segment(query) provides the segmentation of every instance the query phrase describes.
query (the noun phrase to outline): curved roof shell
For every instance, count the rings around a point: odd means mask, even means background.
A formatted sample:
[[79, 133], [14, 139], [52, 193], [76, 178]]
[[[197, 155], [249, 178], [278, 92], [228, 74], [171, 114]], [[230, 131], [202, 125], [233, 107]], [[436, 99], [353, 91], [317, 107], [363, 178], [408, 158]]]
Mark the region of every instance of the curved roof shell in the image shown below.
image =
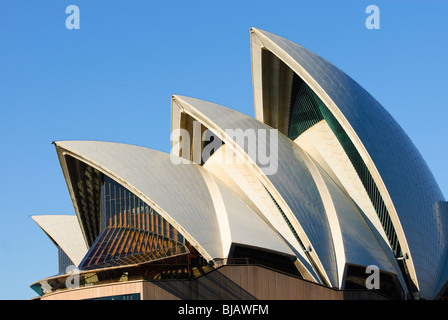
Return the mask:
[[[369, 227], [364, 221], [361, 213], [353, 202], [304, 151], [291, 140], [280, 132], [276, 132], [278, 140], [272, 145], [267, 137], [265, 143], [258, 143], [260, 139], [256, 141], [258, 147], [266, 154], [272, 153], [274, 148], [278, 148], [273, 161], [277, 161], [275, 172], [268, 170], [268, 174], [264, 170], [257, 153], [248, 152], [248, 144], [230, 134], [238, 130], [246, 131], [273, 130], [268, 125], [234, 110], [212, 103], [193, 98], [174, 95], [172, 105], [172, 113], [186, 113], [204, 125], [229, 146], [257, 172], [260, 180], [283, 210], [307, 251], [311, 262], [322, 276], [322, 281], [335, 287], [341, 287], [346, 263], [365, 265], [376, 264], [385, 271], [399, 275], [398, 266], [380, 244]], [[173, 130], [181, 124], [173, 122]], [[174, 119], [181, 119], [178, 114]], [[357, 225], [356, 229], [351, 227]]]
[[[57, 246], [61, 247], [73, 262], [80, 263], [100, 233], [102, 213], [101, 199], [103, 174], [146, 203], [173, 227], [208, 261], [215, 261], [218, 266], [232, 255], [232, 248], [239, 246], [242, 253], [248, 247], [285, 256], [292, 260], [304, 278], [343, 290], [345, 283], [353, 284], [362, 280], [358, 273], [366, 266], [375, 265], [391, 279], [400, 283], [402, 289], [429, 299], [448, 290], [448, 205], [426, 163], [407, 135], [386, 110], [365, 90], [345, 73], [314, 53], [290, 41], [268, 32], [253, 28], [251, 32], [251, 46], [255, 119], [234, 110], [207, 101], [176, 95], [172, 97], [172, 154], [127, 144], [90, 141], [60, 141], [54, 143], [74, 207], [76, 216], [32, 216]], [[219, 146], [210, 157], [204, 158], [204, 151], [217, 141]], [[203, 133], [211, 131], [217, 140], [205, 142]], [[230, 162], [220, 163], [218, 158], [231, 154]], [[185, 132], [189, 138], [179, 138]], [[396, 282], [394, 288], [401, 291]]]
[[88, 250], [87, 246], [84, 240], [78, 219], [75, 215], [36, 215], [31, 217], [56, 245], [60, 247], [72, 261], [74, 263], [78, 266], [84, 257]]
[[406, 263], [415, 284], [424, 298], [433, 296], [438, 274], [443, 266], [446, 247], [444, 241], [444, 226], [439, 223], [441, 218], [437, 210], [433, 210], [435, 203], [444, 199], [442, 194], [429, 168], [416, 148], [404, 131], [386, 110], [365, 90], [345, 73], [314, 53], [290, 41], [271, 33], [253, 28], [251, 32], [253, 77], [256, 118], [263, 121], [263, 86], [261, 76], [262, 69], [261, 54], [262, 50], [270, 51], [306, 82], [325, 104], [346, 132], [362, 157], [374, 179], [388, 208], [404, 254], [408, 256]]
[[[72, 156], [105, 174], [125, 187], [153, 208], [180, 232], [207, 260], [224, 259], [228, 257], [230, 246], [234, 243], [257, 247], [287, 255], [294, 256], [293, 252], [276, 231], [272, 230], [259, 216], [236, 195], [218, 180], [214, 179], [205, 169], [195, 164], [176, 164], [172, 162], [169, 154], [142, 147], [117, 143], [86, 141], [64, 141], [55, 143], [63, 168], [64, 155]], [[70, 185], [68, 174], [65, 178]]]

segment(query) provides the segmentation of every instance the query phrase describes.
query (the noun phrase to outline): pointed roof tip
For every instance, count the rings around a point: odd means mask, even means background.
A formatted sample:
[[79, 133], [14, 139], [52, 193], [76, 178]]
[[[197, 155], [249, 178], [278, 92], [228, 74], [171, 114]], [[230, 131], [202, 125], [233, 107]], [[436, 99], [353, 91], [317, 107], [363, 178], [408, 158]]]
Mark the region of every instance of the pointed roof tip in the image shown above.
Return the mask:
[[173, 94], [172, 97], [172, 99], [181, 99], [179, 100], [186, 99], [198, 99], [190, 96], [181, 95], [177, 94]]
[[255, 27], [251, 27], [250, 30], [251, 31], [259, 32], [263, 32], [265, 30]]
[[301, 46], [279, 35], [262, 29], [252, 27], [250, 33], [251, 33], [251, 37], [256, 36], [260, 37], [265, 37], [271, 41], [275, 42], [279, 39], [285, 40], [294, 44], [300, 47], [302, 47]]
[[50, 215], [38, 214], [34, 214], [36, 215], [28, 215], [27, 217], [32, 219], [35, 223], [39, 225], [39, 220], [43, 218], [41, 217], [45, 217]]
[[60, 144], [64, 142], [64, 140], [59, 140], [61, 141], [53, 141], [50, 143], [56, 147], [60, 147]]
[[55, 148], [59, 148], [61, 147], [61, 143], [62, 144], [66, 141], [72, 141], [70, 140], [60, 140], [58, 141], [52, 141], [51, 143]]
[[251, 26], [250, 30], [252, 34], [254, 33], [265, 34], [263, 35], [268, 35], [270, 34], [275, 35], [274, 33], [258, 28], [252, 27]]
[[186, 97], [188, 99], [189, 97], [184, 96], [176, 94], [173, 94], [172, 97], [172, 102], [177, 101], [179, 103], [185, 102]]
[[179, 95], [175, 94], [177, 95], [172, 95], [172, 99], [181, 101], [185, 103], [200, 102], [207, 102], [211, 103], [211, 102], [201, 99], [189, 96]]
[[42, 217], [51, 216], [48, 214], [31, 214], [26, 217], [30, 218], [34, 220], [37, 219], [38, 219]]
[[252, 27], [250, 29], [250, 34], [253, 35], [256, 33], [262, 33], [262, 30], [258, 28]]
[[[62, 147], [63, 147], [65, 141], [63, 140], [59, 141], [53, 141], [52, 144], [55, 148], [57, 150], [61, 148]], [[71, 140], [66, 140], [69, 141]]]
[[26, 217], [30, 218], [35, 219], [36, 217], [47, 216], [49, 215], [41, 214], [31, 214]]
[[172, 100], [178, 99], [184, 97], [182, 95], [176, 94], [172, 94], [171, 99], [172, 97]]

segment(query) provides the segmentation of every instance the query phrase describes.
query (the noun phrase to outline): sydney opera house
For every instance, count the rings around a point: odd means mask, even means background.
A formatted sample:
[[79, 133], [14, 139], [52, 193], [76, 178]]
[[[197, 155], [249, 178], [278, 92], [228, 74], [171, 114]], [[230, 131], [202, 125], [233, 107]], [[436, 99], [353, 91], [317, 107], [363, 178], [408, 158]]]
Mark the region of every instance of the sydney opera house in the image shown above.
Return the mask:
[[171, 154], [128, 144], [88, 141], [55, 141], [54, 145], [74, 208], [75, 215], [33, 216], [34, 220], [59, 249], [59, 273], [31, 284], [39, 299], [119, 299], [123, 300], [208, 299], [268, 300], [307, 299], [440, 299], [448, 296], [448, 205], [426, 163], [410, 139], [388, 112], [367, 92], [345, 73], [314, 53], [290, 41], [268, 32], [253, 28], [251, 32], [251, 53], [255, 118], [226, 107], [189, 97], [172, 95], [171, 108]]

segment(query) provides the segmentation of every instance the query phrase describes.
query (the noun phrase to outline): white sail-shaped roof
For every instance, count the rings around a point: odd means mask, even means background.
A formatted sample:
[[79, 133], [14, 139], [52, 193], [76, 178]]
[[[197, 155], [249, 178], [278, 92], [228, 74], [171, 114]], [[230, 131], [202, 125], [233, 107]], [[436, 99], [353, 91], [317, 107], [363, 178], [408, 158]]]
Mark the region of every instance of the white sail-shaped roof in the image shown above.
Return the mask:
[[[380, 245], [376, 237], [363, 218], [360, 211], [353, 202], [304, 151], [291, 140], [279, 132], [276, 148], [278, 147], [277, 169], [276, 173], [264, 174], [258, 158], [247, 152], [247, 145], [240, 145], [239, 141], [228, 135], [231, 130], [271, 130], [272, 128], [257, 120], [231, 109], [212, 103], [193, 98], [175, 95], [173, 99], [172, 112], [182, 112], [187, 114], [203, 124], [225, 142], [225, 146], [231, 146], [258, 173], [258, 177], [281, 207], [297, 233], [305, 248], [310, 248], [308, 253], [319, 272], [333, 287], [341, 287], [343, 280], [343, 276], [346, 263], [361, 265], [376, 264], [385, 271], [399, 275], [398, 265], [390, 260], [390, 256], [383, 251], [388, 248]], [[266, 144], [261, 144], [256, 147], [269, 149], [269, 139]], [[356, 224], [358, 228], [351, 230], [351, 224]], [[367, 242], [369, 246], [362, 246]], [[175, 118], [181, 118], [178, 114]]]
[[[303, 278], [337, 289], [362, 285], [364, 268], [374, 265], [394, 284], [384, 282], [392, 295], [418, 294], [423, 298], [446, 296], [448, 289], [448, 205], [423, 158], [398, 124], [376, 100], [351, 78], [327, 61], [303, 47], [269, 32], [253, 28], [251, 32], [252, 65], [255, 118], [217, 104], [189, 97], [174, 95], [171, 102], [172, 154], [127, 144], [90, 141], [60, 141], [54, 143], [74, 207], [76, 216], [32, 216], [37, 223], [74, 263], [79, 264], [96, 245], [103, 251], [99, 235], [106, 229], [111, 234], [124, 226], [116, 224], [107, 229], [103, 206], [107, 201], [107, 184], [111, 182], [150, 206], [168, 229], [182, 236], [178, 242], [193, 254], [181, 258], [197, 256], [197, 252], [211, 265], [227, 264], [226, 259], [247, 255], [247, 259], [266, 261], [272, 266], [296, 267]], [[135, 263], [136, 259], [118, 260], [117, 265]], [[152, 257], [143, 256], [141, 262], [146, 264]], [[214, 140], [203, 140], [210, 132]], [[148, 233], [164, 236], [148, 229]], [[127, 217], [128, 211], [117, 217]], [[121, 248], [129, 249], [123, 242]]]
[[81, 262], [88, 250], [82, 234], [78, 219], [75, 215], [35, 215], [31, 217], [50, 238], [55, 244], [60, 247], [76, 266]]
[[195, 164], [176, 164], [172, 162], [169, 154], [147, 148], [124, 144], [116, 143], [85, 141], [64, 141], [54, 143], [63, 162], [64, 155], [69, 155], [89, 165], [118, 182], [152, 207], [180, 232], [184, 235], [189, 242], [208, 260], [221, 259], [227, 258], [231, 244], [236, 243], [253, 247], [257, 247], [287, 255], [294, 256], [293, 252], [282, 238], [261, 219], [255, 212], [234, 193], [200, 166]]
[[[263, 91], [263, 68], [273, 66], [263, 65], [262, 54], [267, 51], [271, 53], [301, 78], [325, 104], [347, 134], [361, 156], [376, 184], [387, 207], [401, 247], [410, 276], [422, 297], [432, 297], [440, 273], [443, 266], [446, 247], [444, 243], [446, 235], [445, 228], [440, 222], [440, 213], [433, 208], [438, 201], [445, 200], [431, 172], [419, 152], [406, 134], [389, 113], [365, 90], [361, 86], [339, 69], [321, 57], [299, 45], [269, 32], [253, 28], [251, 32], [253, 78], [255, 109], [256, 118], [263, 122], [267, 115]], [[279, 112], [289, 112], [288, 108], [281, 109], [278, 103]]]

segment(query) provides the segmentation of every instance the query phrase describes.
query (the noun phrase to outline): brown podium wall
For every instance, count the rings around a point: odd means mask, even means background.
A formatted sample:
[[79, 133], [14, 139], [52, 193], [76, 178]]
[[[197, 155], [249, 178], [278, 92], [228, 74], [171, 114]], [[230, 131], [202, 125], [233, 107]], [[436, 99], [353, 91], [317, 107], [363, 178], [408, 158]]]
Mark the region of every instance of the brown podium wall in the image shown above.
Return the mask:
[[176, 300], [180, 299], [191, 300], [205, 300], [209, 299], [218, 300], [304, 300], [335, 300], [356, 299], [370, 300], [385, 299], [382, 295], [369, 290], [355, 291], [342, 291], [329, 288], [259, 266], [249, 265], [226, 265], [193, 280], [177, 280], [137, 281], [99, 285], [77, 289], [66, 290], [49, 294], [42, 297], [43, 300], [76, 300], [118, 295], [140, 293], [142, 300]]

